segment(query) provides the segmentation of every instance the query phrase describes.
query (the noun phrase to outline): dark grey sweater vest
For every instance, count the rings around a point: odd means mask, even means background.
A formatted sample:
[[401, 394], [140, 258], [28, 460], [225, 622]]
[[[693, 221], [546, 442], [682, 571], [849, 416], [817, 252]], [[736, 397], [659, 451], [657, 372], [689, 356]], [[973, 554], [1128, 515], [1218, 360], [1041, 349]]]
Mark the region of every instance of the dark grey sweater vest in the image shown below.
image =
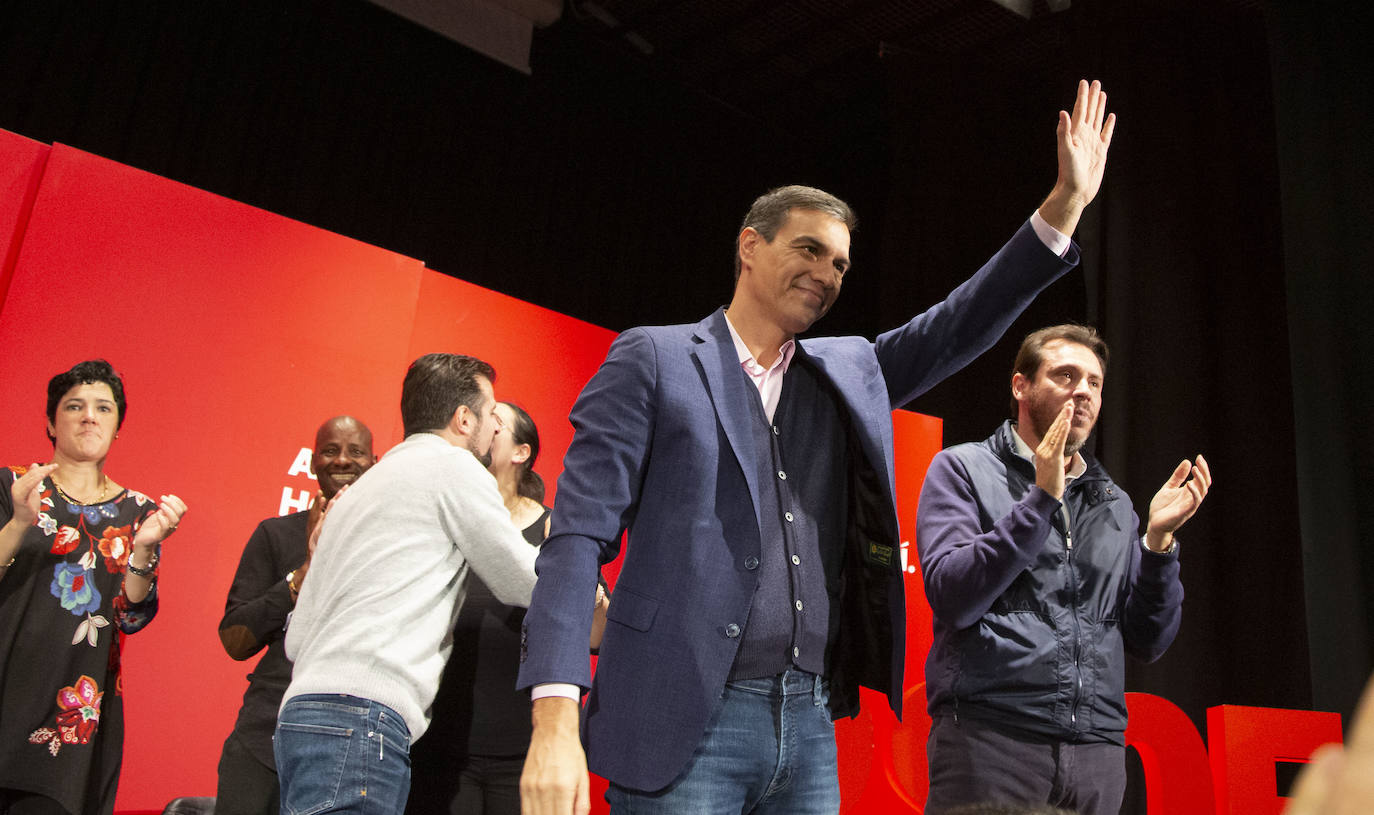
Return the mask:
[[847, 508], [845, 409], [831, 384], [820, 376], [798, 346], [784, 381], [773, 423], [769, 425], [760, 400], [753, 400], [749, 436], [758, 468], [760, 532], [759, 582], [730, 678], [741, 679], [775, 675], [793, 666], [818, 675], [828, 675], [830, 651], [838, 625], [841, 570]]

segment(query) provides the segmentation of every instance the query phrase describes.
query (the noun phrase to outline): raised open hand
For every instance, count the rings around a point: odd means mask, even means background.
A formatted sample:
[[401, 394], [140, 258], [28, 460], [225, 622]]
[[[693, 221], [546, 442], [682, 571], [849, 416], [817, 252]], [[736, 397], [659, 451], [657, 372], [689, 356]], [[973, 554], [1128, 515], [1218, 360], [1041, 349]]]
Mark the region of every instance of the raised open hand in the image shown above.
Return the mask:
[[1106, 113], [1106, 95], [1098, 81], [1080, 80], [1072, 113], [1060, 111], [1056, 131], [1057, 139], [1058, 175], [1054, 189], [1039, 210], [1042, 218], [1051, 226], [1067, 236], [1072, 234], [1085, 207], [1096, 197], [1101, 185], [1116, 121], [1115, 115]]
[[1166, 551], [1172, 544], [1172, 534], [1196, 512], [1205, 498], [1213, 480], [1205, 458], [1199, 455], [1194, 462], [1182, 461], [1150, 502], [1146, 539], [1147, 546], [1156, 551]]

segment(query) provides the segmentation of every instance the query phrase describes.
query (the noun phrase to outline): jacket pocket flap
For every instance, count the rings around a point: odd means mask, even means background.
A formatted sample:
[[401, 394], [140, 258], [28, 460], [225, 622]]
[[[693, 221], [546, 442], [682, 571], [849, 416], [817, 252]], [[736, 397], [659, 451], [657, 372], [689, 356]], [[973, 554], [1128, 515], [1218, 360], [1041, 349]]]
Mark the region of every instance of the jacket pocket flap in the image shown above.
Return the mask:
[[618, 586], [607, 611], [607, 619], [639, 631], [649, 631], [659, 607], [659, 601], [637, 593], [630, 589]]

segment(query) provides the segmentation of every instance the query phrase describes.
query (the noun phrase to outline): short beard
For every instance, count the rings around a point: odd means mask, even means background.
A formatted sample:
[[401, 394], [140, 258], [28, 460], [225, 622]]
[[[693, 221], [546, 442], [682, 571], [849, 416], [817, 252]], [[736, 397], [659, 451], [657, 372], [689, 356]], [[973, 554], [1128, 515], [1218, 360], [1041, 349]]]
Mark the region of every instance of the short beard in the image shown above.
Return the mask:
[[481, 435], [482, 425], [482, 421], [479, 420], [472, 434], [468, 437], [467, 448], [469, 451], [485, 469], [489, 469], [492, 461], [491, 445], [489, 441], [487, 452], [483, 453], [479, 453], [475, 446], [476, 439]]

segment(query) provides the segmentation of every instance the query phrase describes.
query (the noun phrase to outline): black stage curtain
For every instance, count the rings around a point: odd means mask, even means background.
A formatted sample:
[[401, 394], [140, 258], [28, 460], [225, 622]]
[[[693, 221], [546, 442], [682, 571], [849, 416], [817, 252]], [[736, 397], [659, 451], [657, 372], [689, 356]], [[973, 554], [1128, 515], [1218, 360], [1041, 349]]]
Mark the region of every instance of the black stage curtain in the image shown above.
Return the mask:
[[[731, 247], [739, 219], [755, 194], [780, 183], [816, 183], [852, 200], [862, 216], [845, 295], [819, 330], [875, 334], [939, 299], [1015, 230], [1054, 182], [1054, 111], [1068, 107], [1079, 76], [1102, 77], [1121, 121], [1103, 194], [1079, 230], [1085, 264], [1040, 298], [995, 351], [911, 407], [945, 417], [948, 443], [985, 437], [1007, 412], [1010, 361], [1024, 332], [1070, 318], [1098, 324], [1114, 349], [1096, 450], [1140, 510], [1181, 457], [1206, 453], [1218, 487], [1183, 535], [1186, 615], [1178, 643], [1158, 664], [1132, 667], [1128, 685], [1178, 702], [1202, 730], [1206, 706], [1227, 703], [1349, 711], [1369, 667], [1374, 559], [1358, 534], [1371, 508], [1362, 491], [1369, 460], [1370, 348], [1370, 99], [1363, 80], [1367, 30], [1346, 16], [1232, 0], [1138, 4], [1088, 0], [992, 45], [951, 56], [888, 56], [880, 82], [858, 86], [843, 104], [782, 114], [774, 99], [734, 107], [678, 83], [654, 62], [627, 53], [573, 15], [537, 35], [527, 78], [358, 0], [246, 0], [204, 3], [13, 0], [0, 7], [0, 126], [39, 140], [62, 142], [427, 261], [431, 267], [612, 328], [696, 319], [729, 298]], [[1044, 49], [1036, 70], [1008, 57], [1033, 39]]]

